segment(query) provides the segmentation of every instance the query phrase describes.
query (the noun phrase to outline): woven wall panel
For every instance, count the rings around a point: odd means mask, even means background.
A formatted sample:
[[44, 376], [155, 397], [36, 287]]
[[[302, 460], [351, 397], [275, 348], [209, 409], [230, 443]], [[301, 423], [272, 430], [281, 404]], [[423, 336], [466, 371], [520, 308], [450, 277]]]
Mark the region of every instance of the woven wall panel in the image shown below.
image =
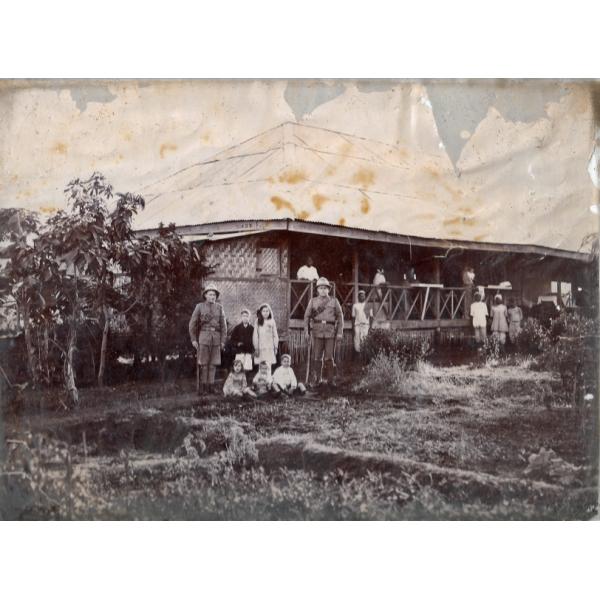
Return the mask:
[[280, 253], [278, 247], [258, 247], [258, 266], [260, 269], [260, 274], [264, 275], [266, 274], [279, 276], [281, 267], [280, 262]]
[[256, 277], [256, 266], [257, 262], [256, 249], [256, 239], [252, 237], [228, 241], [216, 242], [205, 244], [204, 249], [207, 263], [215, 267], [214, 275], [220, 277], [243, 278]]
[[282, 276], [287, 276], [288, 255], [286, 245], [282, 244], [278, 247], [262, 247], [269, 243], [267, 237], [257, 236], [250, 237], [207, 243], [203, 247], [207, 262], [215, 265], [214, 277], [253, 278], [259, 276], [261, 272], [257, 271], [258, 261], [258, 248], [261, 247], [261, 261], [264, 265], [262, 272]]
[[286, 337], [288, 326], [287, 290], [287, 282], [279, 279], [268, 278], [263, 280], [259, 279], [252, 281], [237, 281], [233, 279], [213, 279], [220, 291], [220, 296], [219, 300], [223, 305], [229, 326], [232, 327], [241, 321], [240, 311], [244, 308], [248, 308], [252, 314], [251, 320], [254, 321], [258, 307], [265, 302], [271, 305], [280, 337]]

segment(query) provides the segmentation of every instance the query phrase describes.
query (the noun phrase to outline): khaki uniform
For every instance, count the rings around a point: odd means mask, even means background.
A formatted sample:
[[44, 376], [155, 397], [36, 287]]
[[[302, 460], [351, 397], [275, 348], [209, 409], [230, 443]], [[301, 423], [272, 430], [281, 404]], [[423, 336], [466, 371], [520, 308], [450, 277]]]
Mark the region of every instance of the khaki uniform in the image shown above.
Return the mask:
[[324, 297], [318, 296], [310, 300], [304, 315], [304, 326], [305, 332], [310, 333], [312, 346], [312, 362], [311, 369], [313, 381], [320, 380], [321, 366], [323, 366], [324, 375], [326, 380], [331, 381], [334, 375], [334, 352], [336, 336], [341, 337], [343, 333], [344, 321], [342, 310], [338, 300], [328, 295]]
[[189, 323], [189, 333], [192, 342], [197, 341], [198, 345], [197, 360], [200, 365], [221, 365], [221, 347], [225, 344], [227, 333], [227, 327], [223, 308], [221, 304], [204, 301], [196, 305]]

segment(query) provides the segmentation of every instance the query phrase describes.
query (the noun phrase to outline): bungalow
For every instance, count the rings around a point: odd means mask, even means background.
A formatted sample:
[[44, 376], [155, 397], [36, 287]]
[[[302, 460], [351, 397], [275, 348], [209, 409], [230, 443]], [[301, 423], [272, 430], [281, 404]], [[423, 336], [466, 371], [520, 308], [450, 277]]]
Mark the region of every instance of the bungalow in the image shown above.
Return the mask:
[[[483, 287], [488, 303], [498, 290], [527, 308], [550, 296], [559, 305], [574, 306], [596, 301], [593, 287], [595, 264], [581, 242], [597, 224], [579, 217], [584, 209], [589, 216], [589, 198], [570, 199], [569, 211], [576, 216], [569, 225], [546, 218], [565, 198], [549, 198], [533, 203], [516, 198], [500, 208], [496, 201], [484, 201], [450, 170], [442, 155], [430, 155], [330, 130], [286, 122], [141, 190], [148, 204], [134, 224], [139, 233], [153, 233], [160, 223], [175, 222], [183, 238], [202, 245], [215, 274], [210, 277], [222, 290], [221, 298], [229, 320], [236, 321], [242, 306], [255, 310], [262, 301], [270, 302], [283, 340], [298, 359], [306, 348], [302, 324], [304, 309], [315, 291], [313, 282], [297, 279], [296, 273], [310, 255], [319, 274], [330, 279], [347, 318], [361, 288], [373, 306], [377, 326], [401, 329], [408, 335], [436, 337], [443, 342], [461, 338], [469, 329], [467, 298], [461, 274], [467, 264], [475, 269], [475, 284]], [[346, 324], [342, 355], [350, 350], [350, 322]], [[377, 269], [384, 269], [385, 285], [372, 284]]]

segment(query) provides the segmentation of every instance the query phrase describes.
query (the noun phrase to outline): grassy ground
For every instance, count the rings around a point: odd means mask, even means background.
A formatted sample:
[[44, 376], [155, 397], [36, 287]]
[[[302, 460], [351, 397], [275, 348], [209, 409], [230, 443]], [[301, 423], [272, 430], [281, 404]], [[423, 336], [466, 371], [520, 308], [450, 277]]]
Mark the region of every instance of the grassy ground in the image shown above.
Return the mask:
[[[200, 403], [192, 392], [193, 382], [185, 381], [161, 393], [160, 386], [126, 387], [89, 399], [88, 406], [73, 413], [32, 413], [8, 416], [4, 425], [9, 444], [8, 469], [19, 470], [24, 460], [48, 489], [48, 499], [39, 496], [40, 487], [5, 475], [4, 503], [20, 518], [223, 518], [350, 519], [373, 518], [589, 518], [595, 510], [594, 435], [590, 410], [582, 412], [547, 398], [558, 385], [550, 373], [530, 371], [526, 366], [434, 366], [423, 363], [416, 372], [404, 374], [393, 393], [365, 389], [366, 377], [347, 379], [335, 393], [323, 392], [299, 399], [233, 403], [214, 396]], [[292, 444], [301, 440], [337, 450], [343, 469], [316, 462], [311, 470], [257, 450], [264, 441], [282, 436]], [[548, 460], [532, 461], [542, 448], [555, 451]], [[386, 457], [405, 462], [390, 472]], [[24, 456], [18, 456], [18, 440], [26, 441]], [[31, 499], [25, 509], [14, 497]], [[460, 484], [447, 485], [460, 471]], [[362, 457], [368, 457], [367, 467], [361, 468]]]

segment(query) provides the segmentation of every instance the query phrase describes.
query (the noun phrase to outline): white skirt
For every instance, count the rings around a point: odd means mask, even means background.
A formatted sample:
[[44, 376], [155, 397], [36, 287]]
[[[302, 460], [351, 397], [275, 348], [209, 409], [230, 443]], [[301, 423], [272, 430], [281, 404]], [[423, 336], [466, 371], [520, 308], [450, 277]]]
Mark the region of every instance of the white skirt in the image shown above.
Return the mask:
[[248, 353], [239, 353], [235, 355], [235, 360], [240, 360], [242, 363], [244, 371], [250, 371], [253, 369], [252, 358], [252, 354]]

